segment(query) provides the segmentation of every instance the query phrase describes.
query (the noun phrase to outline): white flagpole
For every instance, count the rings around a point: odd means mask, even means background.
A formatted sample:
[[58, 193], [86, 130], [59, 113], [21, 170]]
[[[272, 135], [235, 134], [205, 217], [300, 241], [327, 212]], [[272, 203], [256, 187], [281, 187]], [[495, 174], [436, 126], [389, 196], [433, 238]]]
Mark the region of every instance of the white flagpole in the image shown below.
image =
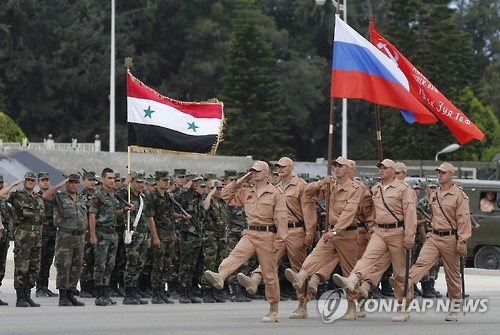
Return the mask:
[[110, 93], [109, 97], [110, 103], [110, 115], [109, 152], [115, 152], [115, 0], [111, 0], [111, 45], [110, 68]]

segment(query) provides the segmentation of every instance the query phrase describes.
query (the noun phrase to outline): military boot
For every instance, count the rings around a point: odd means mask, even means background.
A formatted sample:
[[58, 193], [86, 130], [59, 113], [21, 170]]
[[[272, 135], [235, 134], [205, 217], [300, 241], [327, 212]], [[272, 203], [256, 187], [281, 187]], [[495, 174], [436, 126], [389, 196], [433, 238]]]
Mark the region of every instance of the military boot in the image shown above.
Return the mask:
[[236, 283], [232, 283], [230, 287], [231, 291], [231, 301], [234, 302], [248, 302], [248, 301], [242, 294], [241, 290], [241, 286]]
[[308, 285], [309, 292], [314, 296], [316, 295], [318, 290], [318, 286], [321, 282], [321, 281], [320, 277], [316, 274], [315, 274], [310, 277]]
[[451, 300], [450, 303], [448, 312], [445, 317], [445, 320], [448, 321], [457, 321], [458, 319], [458, 314], [460, 311], [460, 302]]
[[354, 301], [348, 301], [348, 308], [346, 312], [342, 318], [344, 320], [353, 321], [351, 320], [356, 320], [357, 316], [356, 310], [356, 306]]
[[366, 317], [366, 313], [365, 306], [366, 300], [362, 299], [358, 299], [358, 302], [356, 310], [356, 317], [358, 318], [362, 318]]
[[135, 297], [133, 294], [132, 289], [131, 287], [125, 287], [125, 295], [122, 303], [126, 305], [139, 305], [140, 303]]
[[37, 280], [36, 285], [36, 297], [49, 297], [49, 295], [44, 284], [44, 280]]
[[430, 279], [429, 281], [430, 289], [433, 295], [437, 298], [441, 298], [442, 296], [439, 291], [436, 291], [434, 285], [435, 287], [435, 281], [434, 279]]
[[40, 307], [41, 305], [35, 302], [31, 299], [31, 288], [25, 288], [25, 298], [27, 302], [32, 306], [30, 307]]
[[8, 305], [8, 303], [3, 301], [0, 299], [0, 306], [4, 306]]
[[104, 286], [104, 295], [105, 299], [107, 299], [111, 305], [113, 305], [117, 304], [116, 301], [113, 300], [108, 293], [110, 292], [108, 291], [110, 291], [108, 286], [106, 286], [108, 285]]
[[68, 300], [67, 294], [67, 290], [61, 289], [59, 289], [59, 301], [58, 305], [61, 306], [73, 306], [73, 305], [69, 299]]
[[365, 281], [361, 281], [361, 283], [359, 287], [359, 291], [362, 296], [366, 299], [370, 298], [369, 297], [371, 287], [369, 283]]
[[226, 301], [226, 300], [222, 294], [223, 291], [214, 289], [215, 288], [211, 288], [212, 297], [216, 300], [217, 303], [225, 303]]
[[188, 291], [186, 287], [182, 287], [182, 285], [179, 290], [180, 292], [179, 303], [192, 303], [191, 299], [189, 299], [188, 295]]
[[392, 322], [404, 322], [410, 319], [410, 316], [406, 305], [404, 308], [402, 304], [398, 304], [396, 315], [392, 318]]
[[288, 268], [285, 271], [285, 277], [291, 282], [293, 286], [296, 290], [300, 290], [303, 286], [305, 282], [308, 278], [308, 273], [301, 269], [299, 273], [295, 273], [292, 269]]
[[68, 300], [72, 303], [73, 306], [85, 306], [85, 303], [82, 302], [77, 300], [75, 297], [77, 290], [74, 288], [69, 288], [71, 289], [67, 290], [67, 296]]
[[203, 299], [196, 296], [192, 289], [192, 287], [188, 287], [187, 295], [189, 300], [191, 300], [192, 303], [202, 303], [203, 301]]
[[307, 306], [307, 298], [300, 298], [299, 303], [299, 305], [296, 310], [293, 311], [289, 316], [290, 319], [303, 319], [308, 317]]
[[421, 282], [422, 292], [422, 297], [425, 298], [435, 298], [435, 296], [432, 292], [431, 287], [430, 289], [430, 284], [429, 280], [427, 280]]
[[212, 297], [212, 293], [211, 289], [207, 288], [204, 288], [203, 291], [203, 302], [206, 303], [215, 303], [217, 302], [213, 296]]
[[270, 304], [270, 309], [268, 315], [263, 318], [262, 321], [262, 322], [267, 323], [279, 322], [278, 307], [278, 303], [272, 303], [274, 304]]
[[178, 299], [180, 296], [179, 290], [179, 286], [177, 282], [175, 281], [169, 281], [168, 284], [168, 291], [169, 291], [172, 298], [174, 299]]
[[419, 289], [417, 284], [415, 284], [417, 283], [413, 284], [414, 295], [417, 296], [422, 296], [423, 292]]
[[26, 299], [25, 295], [25, 291], [23, 288], [19, 289], [20, 288], [16, 289], [16, 297], [17, 295], [16, 303], [16, 307], [31, 307], [31, 306]]
[[223, 289], [224, 285], [224, 280], [227, 278], [228, 274], [226, 271], [220, 271], [219, 273], [210, 271], [211, 270], [207, 270], [206, 272], [205, 270], [205, 278], [216, 288], [220, 290]]
[[332, 277], [332, 278], [335, 284], [336, 284], [340, 287], [348, 291], [353, 292], [355, 287], [359, 281], [359, 279], [357, 275], [353, 273], [351, 273], [348, 278], [335, 274]]
[[99, 285], [97, 285], [96, 288], [96, 294], [95, 305], [98, 306], [106, 306], [111, 305], [111, 302], [106, 298], [105, 293], [105, 286]]
[[[148, 304], [148, 301], [144, 300], [142, 300], [142, 298], [138, 291], [137, 287], [133, 287], [131, 288], [132, 292], [131, 292], [133, 297], [141, 304]], [[173, 301], [172, 303], [174, 303]]]
[[169, 292], [163, 289], [160, 289], [159, 294], [160, 292], [160, 296], [165, 303], [168, 304], [175, 304], [175, 302], [174, 301], [169, 299], [170, 297], [170, 296]]
[[163, 299], [161, 298], [160, 293], [160, 288], [158, 287], [153, 287], [153, 294], [151, 298], [151, 303], [154, 304], [163, 304], [165, 303]]
[[91, 294], [93, 293], [89, 290], [89, 282], [87, 281], [80, 281], [80, 297], [85, 298], [93, 298], [96, 296]]
[[[384, 296], [389, 297], [393, 297], [394, 295], [393, 285], [394, 285], [394, 277], [390, 277], [390, 278], [382, 280], [381, 283], [381, 294]], [[391, 286], [391, 280], [393, 283]]]
[[260, 274], [256, 273], [252, 273], [251, 277], [246, 276], [244, 273], [238, 273], [237, 278], [238, 283], [245, 288], [248, 293], [252, 295], [255, 295], [257, 291], [258, 287], [262, 280], [262, 276]]

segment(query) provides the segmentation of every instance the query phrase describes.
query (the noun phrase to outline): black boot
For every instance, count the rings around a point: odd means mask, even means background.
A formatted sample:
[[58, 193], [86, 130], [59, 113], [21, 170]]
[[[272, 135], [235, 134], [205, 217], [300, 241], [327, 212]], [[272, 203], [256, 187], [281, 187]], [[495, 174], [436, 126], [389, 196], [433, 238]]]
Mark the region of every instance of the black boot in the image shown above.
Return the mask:
[[156, 287], [154, 287], [153, 290], [153, 294], [151, 298], [152, 305], [153, 304], [163, 304], [165, 303], [161, 297], [160, 294], [160, 288]]
[[134, 296], [131, 287], [125, 287], [125, 296], [123, 300], [123, 304], [128, 305], [139, 305], [140, 303]]
[[383, 279], [381, 282], [381, 292], [383, 296], [390, 297], [394, 296], [394, 292], [389, 282], [388, 277], [387, 279]]
[[180, 292], [179, 303], [192, 303], [188, 296], [188, 291], [186, 287], [184, 287], [180, 286], [179, 290]]
[[51, 291], [48, 287], [48, 279], [44, 279], [42, 280], [38, 280], [36, 284], [36, 297], [58, 297], [58, 294], [55, 293]]
[[213, 296], [212, 294], [212, 290], [209, 288], [203, 288], [203, 302], [206, 303], [215, 303], [217, 302]]
[[109, 293], [110, 289], [109, 291], [109, 286], [105, 285], [107, 286], [104, 286], [104, 297], [109, 301], [111, 305], [115, 305], [116, 303], [116, 301], [115, 301], [110, 297], [108, 293]]
[[441, 298], [442, 296], [443, 295], [439, 293], [441, 292], [435, 290], [434, 286], [435, 284], [435, 280], [433, 279], [431, 279], [429, 280], [430, 288], [432, 292], [435, 296], [437, 298]]
[[0, 299], [0, 306], [4, 306], [8, 305], [8, 303], [3, 301]]
[[96, 288], [96, 294], [95, 305], [100, 306], [107, 306], [111, 304], [109, 300], [106, 298], [105, 293], [105, 287], [101, 285], [97, 285]]
[[73, 306], [72, 302], [68, 299], [67, 294], [67, 290], [61, 289], [59, 289], [59, 306]]
[[169, 292], [164, 289], [160, 289], [160, 291], [159, 291], [161, 299], [167, 304], [173, 304], [176, 303], [172, 300], [168, 298], [170, 298], [170, 296]]
[[132, 294], [135, 299], [141, 304], [148, 304], [148, 301], [142, 299], [141, 295], [138, 292], [137, 287], [132, 287]]
[[422, 291], [419, 289], [417, 284], [416, 283], [413, 285], [414, 291], [414, 296], [422, 296]]
[[82, 302], [77, 300], [75, 297], [76, 293], [79, 292], [75, 289], [77, 288], [71, 288], [67, 290], [67, 296], [68, 300], [72, 303], [73, 306], [85, 306], [85, 303]]
[[191, 300], [192, 303], [202, 303], [203, 301], [203, 299], [199, 297], [193, 292], [191, 287], [189, 287], [188, 290], [188, 299]]
[[425, 298], [435, 298], [435, 296], [430, 288], [430, 284], [429, 280], [426, 280], [421, 282], [422, 290], [422, 297]]
[[20, 288], [22, 289], [16, 289], [16, 293], [17, 297], [16, 302], [16, 307], [31, 307], [31, 306], [27, 301], [25, 296], [25, 292], [24, 288]]
[[211, 289], [212, 296], [216, 301], [218, 303], [225, 303], [226, 301], [226, 300], [221, 293], [223, 292], [223, 290], [219, 290], [212, 288]]
[[80, 281], [80, 297], [85, 298], [93, 298], [96, 297], [92, 295], [89, 289], [89, 282], [87, 281]]
[[172, 298], [175, 299], [179, 299], [180, 296], [179, 287], [178, 283], [175, 281], [171, 281], [169, 282], [168, 283], [168, 291], [169, 291]]
[[233, 283], [231, 286], [231, 292], [232, 290], [231, 301], [234, 302], [249, 302], [243, 296], [241, 292], [241, 288], [238, 283]]
[[31, 299], [31, 288], [25, 288], [25, 298], [27, 302], [32, 306], [30, 307], [40, 307], [41, 305], [35, 302]]

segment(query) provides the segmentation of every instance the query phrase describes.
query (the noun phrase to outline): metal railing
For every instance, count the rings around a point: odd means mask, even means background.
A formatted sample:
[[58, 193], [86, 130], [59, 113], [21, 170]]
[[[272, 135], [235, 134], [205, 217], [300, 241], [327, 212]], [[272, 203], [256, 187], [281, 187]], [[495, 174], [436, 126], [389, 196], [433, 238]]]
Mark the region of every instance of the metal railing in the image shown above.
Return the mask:
[[72, 139], [71, 143], [56, 143], [53, 139], [51, 134], [49, 134], [48, 139], [44, 139], [43, 142], [30, 142], [25, 138], [22, 139], [21, 143], [15, 142], [3, 142], [0, 138], [0, 151], [4, 151], [7, 149], [15, 149], [20, 150], [33, 149], [46, 150], [69, 151], [97, 152], [101, 151], [101, 142], [98, 135], [95, 136], [95, 141], [92, 143], [78, 143], [77, 139]]

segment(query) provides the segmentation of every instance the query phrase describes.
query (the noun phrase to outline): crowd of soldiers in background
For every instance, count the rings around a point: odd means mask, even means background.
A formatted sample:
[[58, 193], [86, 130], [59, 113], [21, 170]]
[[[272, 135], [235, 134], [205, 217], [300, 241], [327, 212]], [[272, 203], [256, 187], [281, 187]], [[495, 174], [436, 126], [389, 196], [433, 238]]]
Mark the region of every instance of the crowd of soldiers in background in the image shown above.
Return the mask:
[[[17, 296], [16, 307], [40, 306], [29, 297], [31, 288], [36, 287], [36, 297], [59, 297], [59, 306], [80, 306], [85, 305], [74, 297], [95, 298], [95, 304], [104, 306], [115, 304], [113, 297], [124, 297], [123, 304], [146, 304], [148, 298], [154, 304], [172, 304], [176, 298], [181, 303], [201, 303], [244, 302], [265, 298], [261, 284], [255, 294], [250, 294], [238, 284], [236, 274], [227, 278], [227, 290], [215, 290], [202, 274], [207, 270], [216, 271], [221, 262], [237, 244], [247, 226], [243, 207], [227, 206], [221, 196], [223, 187], [247, 173], [227, 169], [222, 177], [208, 172], [202, 175], [187, 173], [185, 169], [175, 169], [172, 176], [166, 171], [156, 171], [148, 177], [143, 171], [132, 172], [125, 177], [106, 168], [100, 176], [90, 171], [70, 175], [66, 180], [52, 188], [50, 196], [43, 196], [50, 188], [50, 176], [44, 172], [36, 173], [30, 172], [16, 184], [37, 181], [38, 192], [33, 194], [35, 206], [21, 201], [21, 211], [15, 211], [13, 197], [1, 202], [2, 236], [0, 240], [0, 286], [4, 277], [7, 252], [15, 231], [21, 228], [29, 231], [22, 241], [32, 248], [30, 252], [20, 253], [16, 244], [14, 254], [21, 258], [14, 261], [18, 268], [14, 273]], [[58, 257], [57, 248], [64, 249], [63, 243], [55, 243], [58, 232], [57, 215], [53, 209], [61, 204], [54, 200], [54, 195], [64, 191], [57, 190], [69, 182], [78, 186], [82, 183], [75, 202], [81, 203], [84, 211], [84, 228], [67, 228], [65, 233], [72, 236], [81, 236], [79, 251], [72, 254], [73, 261], [60, 262], [66, 249]], [[429, 210], [429, 196], [436, 187], [433, 183], [410, 185], [420, 198], [417, 237], [412, 255], [414, 262], [430, 228], [426, 216]], [[55, 293], [49, 289], [50, 268], [55, 259], [56, 270], [64, 272], [63, 267], [81, 267], [65, 269], [78, 273], [79, 291], [75, 282], [64, 285], [57, 282], [59, 292]], [[433, 287], [439, 271], [437, 262], [428, 275], [420, 281], [421, 289], [414, 283], [415, 294], [427, 298], [442, 297]], [[284, 275], [284, 270], [291, 266], [286, 256], [279, 265], [280, 300], [297, 299], [294, 288]], [[325, 211], [324, 199], [316, 202], [317, 214], [317, 228], [313, 243], [308, 249], [308, 254], [320, 240], [324, 229]], [[388, 280], [391, 275], [390, 267], [383, 276], [380, 284], [372, 292], [374, 298], [392, 297], [394, 293]], [[327, 290], [338, 288], [330, 278], [330, 274], [316, 283], [315, 298]], [[358, 222], [360, 244], [366, 246], [372, 222]], [[108, 231], [99, 224], [110, 220], [101, 208], [110, 198], [114, 203], [107, 206], [114, 210]], [[255, 256], [238, 271], [248, 274], [258, 266]], [[406, 176], [406, 166], [397, 162], [396, 175], [402, 181]], [[280, 180], [277, 168], [273, 168], [268, 181], [275, 186]], [[320, 180], [303, 173], [296, 175], [307, 183]], [[374, 182], [365, 178], [359, 181], [368, 188]], [[111, 194], [98, 194], [107, 185], [112, 190]], [[3, 187], [4, 177], [0, 175], [0, 191]], [[333, 273], [342, 273], [338, 265]], [[118, 239], [109, 237], [116, 232]], [[133, 231], [132, 237], [126, 235], [128, 231]], [[27, 189], [34, 190], [34, 184]], [[0, 300], [0, 305], [8, 304]]]

